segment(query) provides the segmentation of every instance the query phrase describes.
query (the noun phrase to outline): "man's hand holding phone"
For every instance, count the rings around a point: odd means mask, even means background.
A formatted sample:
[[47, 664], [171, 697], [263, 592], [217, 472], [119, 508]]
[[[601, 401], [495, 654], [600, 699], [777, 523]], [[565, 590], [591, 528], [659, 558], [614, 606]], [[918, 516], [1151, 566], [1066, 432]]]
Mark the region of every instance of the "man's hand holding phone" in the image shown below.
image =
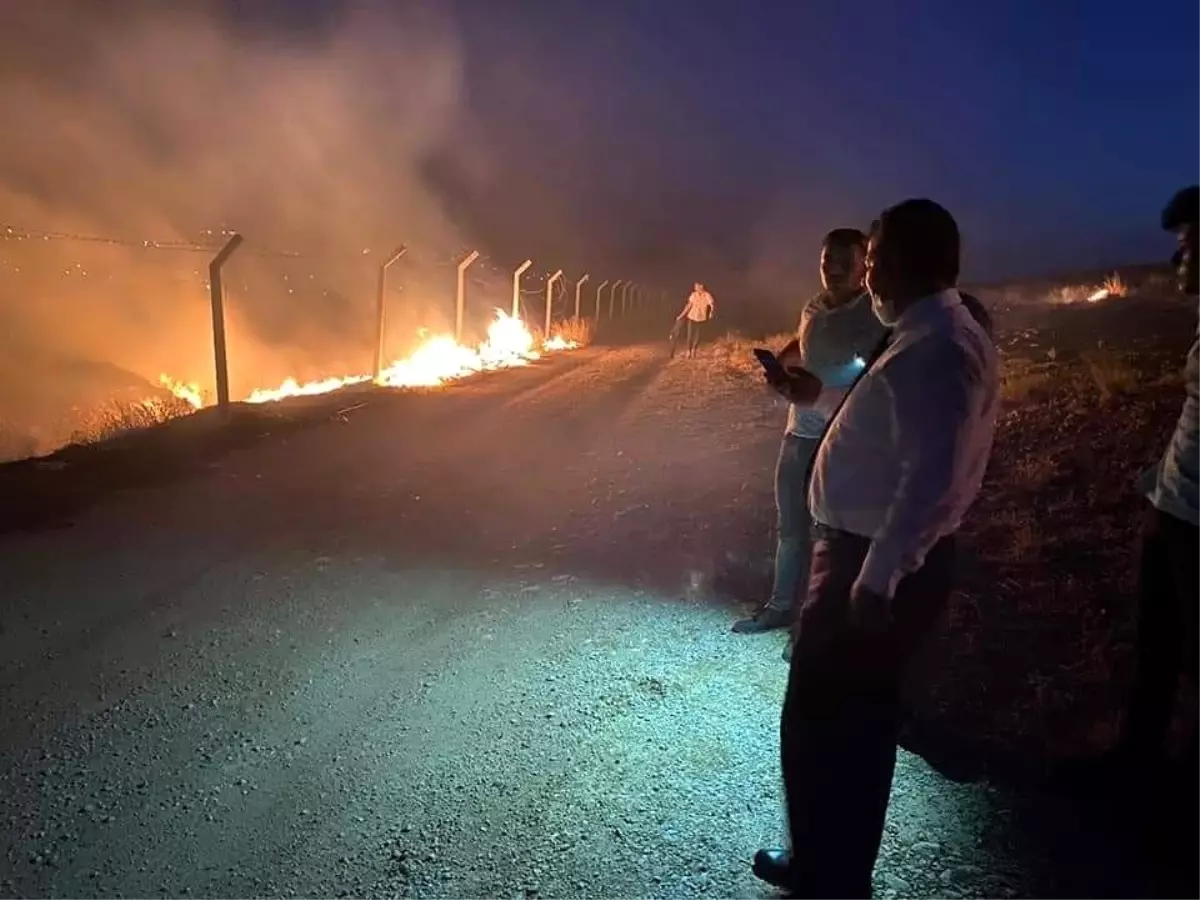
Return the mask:
[[790, 402], [800, 405], [811, 405], [818, 397], [823, 386], [820, 379], [800, 366], [794, 340], [782, 350], [779, 356], [763, 348], [755, 348], [754, 353], [762, 366], [767, 383], [782, 396]]

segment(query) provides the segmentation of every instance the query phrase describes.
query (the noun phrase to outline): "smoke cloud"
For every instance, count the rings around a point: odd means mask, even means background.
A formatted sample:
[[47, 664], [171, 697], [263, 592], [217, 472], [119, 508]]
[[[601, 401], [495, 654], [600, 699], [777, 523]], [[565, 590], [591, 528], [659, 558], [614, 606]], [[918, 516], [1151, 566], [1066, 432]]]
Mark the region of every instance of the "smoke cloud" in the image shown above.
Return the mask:
[[[5, 4], [0, 11], [0, 113], [9, 127], [0, 148], [0, 223], [12, 228], [0, 242], [0, 420], [22, 423], [53, 444], [51, 414], [111, 390], [156, 380], [161, 371], [211, 390], [213, 384], [207, 267], [213, 251], [137, 247], [142, 240], [218, 247], [234, 229], [247, 239], [225, 270], [230, 366], [235, 397], [293, 374], [301, 378], [365, 371], [370, 363], [376, 265], [401, 241], [412, 247], [390, 293], [390, 350], [399, 353], [419, 325], [445, 325], [452, 311], [455, 260], [467, 241], [428, 178], [431, 163], [453, 133], [463, 94], [463, 54], [453, 25], [428, 4], [385, 15], [363, 6], [287, 42], [233, 26], [214, 3], [189, 2], [108, 4], [48, 0]], [[43, 233], [127, 238], [134, 246], [44, 238]]]

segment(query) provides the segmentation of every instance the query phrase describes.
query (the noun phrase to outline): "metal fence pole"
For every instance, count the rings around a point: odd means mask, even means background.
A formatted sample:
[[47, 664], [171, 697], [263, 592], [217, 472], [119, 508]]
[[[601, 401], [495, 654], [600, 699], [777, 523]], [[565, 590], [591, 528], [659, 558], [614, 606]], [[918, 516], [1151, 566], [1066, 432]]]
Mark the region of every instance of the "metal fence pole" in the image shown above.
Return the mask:
[[407, 247], [402, 245], [394, 251], [390, 257], [379, 266], [377, 281], [377, 307], [375, 353], [374, 366], [374, 379], [377, 383], [381, 378], [384, 366], [385, 352], [386, 308], [386, 278], [387, 270], [407, 252]]
[[226, 336], [224, 316], [224, 297], [222, 277], [222, 267], [243, 242], [242, 234], [234, 233], [209, 264], [210, 301], [211, 299], [217, 400], [218, 408], [227, 414], [229, 409], [230, 399]]
[[608, 317], [611, 322], [614, 316], [615, 299], [617, 291], [626, 282], [622, 279], [619, 279], [614, 282], [610, 288], [609, 306], [608, 313]]
[[520, 286], [522, 274], [530, 268], [533, 264], [531, 260], [527, 260], [515, 270], [513, 278], [512, 313], [512, 317], [518, 318], [520, 314]]
[[596, 287], [595, 308], [595, 321], [598, 326], [601, 313], [601, 305], [602, 293], [605, 287], [609, 284], [609, 280], [605, 279]]
[[553, 288], [557, 281], [562, 278], [563, 272], [561, 268], [548, 278], [546, 284], [546, 297], [544, 341], [549, 341], [551, 334], [553, 292]]
[[576, 282], [575, 291], [575, 308], [574, 317], [577, 321], [581, 316], [581, 295], [583, 286], [589, 279], [589, 274], [585, 274]]
[[464, 323], [465, 293], [465, 271], [480, 255], [478, 251], [472, 251], [458, 264], [457, 275], [456, 300], [455, 341], [461, 345]]

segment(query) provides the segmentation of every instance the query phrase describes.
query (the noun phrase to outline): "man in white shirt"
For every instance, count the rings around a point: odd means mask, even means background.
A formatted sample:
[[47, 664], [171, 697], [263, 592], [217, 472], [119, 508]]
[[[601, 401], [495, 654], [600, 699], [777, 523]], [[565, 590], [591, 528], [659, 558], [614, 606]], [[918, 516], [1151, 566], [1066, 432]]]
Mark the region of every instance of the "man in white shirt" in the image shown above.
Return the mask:
[[794, 599], [805, 587], [808, 575], [810, 522], [806, 493], [806, 474], [831, 414], [862, 369], [866, 358], [885, 332], [863, 287], [867, 238], [859, 229], [840, 228], [830, 231], [822, 241], [820, 269], [823, 290], [808, 301], [802, 311], [795, 339], [784, 348], [779, 357], [785, 368], [794, 364], [819, 377], [822, 388], [815, 398], [791, 397], [788, 384], [773, 385], [789, 402], [787, 421], [775, 471], [775, 495], [778, 533], [773, 586], [769, 599], [753, 616], [736, 621], [731, 629], [736, 633], [760, 633], [791, 626]]
[[946, 605], [953, 581], [954, 535], [978, 493], [990, 453], [999, 402], [998, 354], [989, 336], [958, 297], [959, 231], [950, 213], [930, 200], [910, 200], [884, 211], [869, 241], [866, 280], [876, 315], [891, 331], [889, 343], [872, 360], [833, 416], [816, 452], [808, 497], [814, 525], [808, 592], [796, 615], [794, 651], [781, 721], [781, 752], [791, 843], [790, 850], [760, 850], [753, 868], [760, 878], [805, 896], [869, 897], [891, 786], [902, 715], [901, 687], [910, 661]]
[[[687, 356], [692, 359], [701, 340], [703, 326], [713, 318], [715, 309], [714, 298], [698, 280], [676, 320], [676, 324], [686, 321]], [[675, 353], [675, 342], [677, 331], [672, 331], [671, 354], [672, 359]]]

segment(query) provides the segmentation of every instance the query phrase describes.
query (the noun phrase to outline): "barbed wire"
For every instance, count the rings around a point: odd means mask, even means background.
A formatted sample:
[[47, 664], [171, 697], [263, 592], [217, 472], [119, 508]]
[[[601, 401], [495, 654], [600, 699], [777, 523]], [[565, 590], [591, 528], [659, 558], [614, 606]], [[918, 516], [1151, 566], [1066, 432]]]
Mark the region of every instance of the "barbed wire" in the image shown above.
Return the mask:
[[[204, 231], [205, 241], [141, 239], [36, 228], [4, 223], [0, 228], [0, 241], [62, 242], [122, 247], [139, 250], [216, 254], [236, 232], [227, 229]], [[346, 261], [351, 258], [381, 257], [393, 250], [377, 251], [369, 247], [352, 254], [345, 251], [319, 252], [282, 250], [263, 245], [256, 241], [247, 241], [239, 255], [300, 261], [337, 260]], [[516, 268], [481, 253], [468, 267], [468, 283], [478, 288], [494, 286], [480, 278], [511, 278]], [[464, 248], [455, 253], [425, 251], [419, 248], [409, 248], [405, 255], [414, 261], [439, 270], [455, 270], [474, 250]], [[522, 277], [521, 296], [544, 296], [545, 284], [554, 272], [531, 267]], [[561, 301], [573, 280], [565, 277], [556, 282], [555, 301]]]
[[75, 233], [24, 228], [12, 225], [2, 225], [0, 229], [0, 238], [7, 240], [17, 240], [63, 241], [121, 246], [140, 249], [173, 250], [189, 252], [217, 252], [218, 246], [201, 244], [193, 242], [176, 241], [133, 240], [109, 236], [88, 235]]

